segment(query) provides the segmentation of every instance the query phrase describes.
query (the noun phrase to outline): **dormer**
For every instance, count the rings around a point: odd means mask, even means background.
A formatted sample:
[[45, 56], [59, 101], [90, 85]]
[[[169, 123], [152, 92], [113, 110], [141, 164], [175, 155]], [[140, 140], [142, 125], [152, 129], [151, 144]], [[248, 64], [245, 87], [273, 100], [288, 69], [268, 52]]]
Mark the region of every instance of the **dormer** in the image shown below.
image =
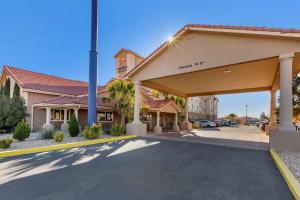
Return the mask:
[[118, 79], [122, 79], [126, 73], [130, 71], [132, 69], [142, 61], [145, 59], [140, 55], [130, 50], [122, 48], [115, 56], [116, 64], [116, 78]]

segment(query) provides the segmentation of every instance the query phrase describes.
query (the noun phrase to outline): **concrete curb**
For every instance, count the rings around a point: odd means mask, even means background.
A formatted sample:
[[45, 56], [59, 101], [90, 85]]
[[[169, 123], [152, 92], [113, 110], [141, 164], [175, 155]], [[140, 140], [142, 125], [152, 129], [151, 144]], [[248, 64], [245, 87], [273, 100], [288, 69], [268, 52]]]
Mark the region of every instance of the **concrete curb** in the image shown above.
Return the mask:
[[116, 141], [130, 139], [138, 137], [137, 135], [129, 135], [127, 136], [121, 136], [117, 137], [105, 138], [91, 140], [79, 142], [70, 143], [60, 144], [55, 145], [38, 147], [25, 149], [14, 150], [10, 151], [6, 151], [0, 152], [0, 157], [4, 158], [5, 157], [9, 157], [21, 155], [36, 153], [42, 152], [59, 150], [63, 149], [79, 147], [97, 144], [103, 143]]
[[270, 151], [271, 157], [272, 157], [280, 172], [284, 178], [289, 188], [293, 195], [296, 200], [300, 200], [300, 184], [297, 179], [289, 169], [282, 159], [280, 157], [278, 153], [274, 149], [270, 149]]

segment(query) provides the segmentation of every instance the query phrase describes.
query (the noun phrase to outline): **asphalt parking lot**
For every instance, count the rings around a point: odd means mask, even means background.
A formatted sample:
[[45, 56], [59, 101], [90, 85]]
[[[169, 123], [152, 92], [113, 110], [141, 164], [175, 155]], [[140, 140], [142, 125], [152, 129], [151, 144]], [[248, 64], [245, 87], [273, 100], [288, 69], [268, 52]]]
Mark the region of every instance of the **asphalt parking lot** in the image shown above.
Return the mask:
[[39, 199], [44, 200], [76, 199], [129, 200], [139, 200], [144, 199], [148, 200], [165, 199], [175, 200], [191, 199], [254, 200], [269, 200], [288, 200], [293, 198], [286, 184], [271, 158], [268, 152], [219, 146], [153, 139], [138, 138], [135, 139], [79, 148], [0, 159], [0, 198], [18, 200], [22, 199], [31, 200]]
[[225, 146], [237, 147], [242, 148], [253, 149], [269, 151], [269, 136], [264, 132], [255, 126], [249, 126], [239, 125], [241, 126], [223, 127], [209, 128], [193, 129], [192, 131], [168, 132], [164, 132], [161, 134], [153, 134], [147, 135], [151, 138], [166, 139], [174, 139], [180, 141], [184, 141], [197, 142], [201, 143], [218, 145]]

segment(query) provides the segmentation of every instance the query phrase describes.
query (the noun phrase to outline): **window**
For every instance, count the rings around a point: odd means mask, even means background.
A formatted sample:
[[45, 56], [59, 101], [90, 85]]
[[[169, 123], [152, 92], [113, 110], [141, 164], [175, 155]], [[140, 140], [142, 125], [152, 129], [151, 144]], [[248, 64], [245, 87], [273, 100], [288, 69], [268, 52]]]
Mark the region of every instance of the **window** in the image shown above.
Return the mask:
[[100, 122], [112, 122], [113, 120], [113, 113], [111, 112], [98, 112], [97, 115], [97, 121]]
[[[54, 121], [63, 121], [64, 119], [64, 110], [54, 109], [52, 109], [51, 112], [51, 120]], [[67, 110], [67, 121], [69, 121], [71, 117], [71, 113], [70, 110]]]
[[143, 114], [140, 118], [141, 121], [144, 122], [150, 122], [151, 120], [151, 114]]

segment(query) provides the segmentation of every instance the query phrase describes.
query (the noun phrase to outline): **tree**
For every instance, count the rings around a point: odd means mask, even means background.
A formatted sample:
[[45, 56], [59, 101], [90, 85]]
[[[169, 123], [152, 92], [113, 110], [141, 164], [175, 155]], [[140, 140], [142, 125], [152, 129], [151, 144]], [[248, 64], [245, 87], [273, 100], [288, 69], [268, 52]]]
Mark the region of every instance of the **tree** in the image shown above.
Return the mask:
[[109, 86], [108, 91], [111, 99], [115, 101], [116, 103], [116, 108], [121, 114], [121, 124], [125, 127], [126, 117], [128, 121], [132, 121], [133, 117], [134, 97], [134, 91], [135, 93], [134, 85], [131, 81], [125, 80], [116, 80]]
[[22, 98], [12, 97], [14, 98], [10, 99], [10, 107], [8, 111], [7, 123], [9, 126], [9, 127], [13, 129], [14, 128], [18, 125], [17, 124], [23, 120], [25, 120], [25, 118], [27, 114], [27, 108], [26, 108], [24, 99]]
[[76, 115], [73, 115], [70, 120], [69, 125], [69, 133], [71, 137], [77, 137], [80, 132], [79, 127], [78, 121], [77, 120], [75, 116]]
[[25, 118], [27, 114], [27, 110], [24, 99], [22, 98], [14, 98], [10, 99], [9, 97], [5, 96], [0, 96], [0, 130], [9, 131], [13, 130], [17, 125], [17, 124], [23, 120], [25, 120]]
[[9, 98], [5, 96], [1, 95], [0, 98], [0, 131], [6, 129], [6, 120], [8, 116], [9, 104]]
[[3, 92], [4, 89], [2, 84], [0, 87], [0, 96], [4, 95], [4, 90]]
[[10, 79], [6, 79], [5, 84], [3, 90], [3, 95], [6, 95], [4, 96], [10, 97]]
[[269, 119], [266, 115], [265, 112], [262, 112], [260, 116], [260, 121], [268, 120]]
[[19, 98], [20, 96], [20, 87], [16, 84], [15, 84], [13, 93], [13, 97], [15, 97]]
[[[293, 103], [293, 115], [294, 117], [298, 117], [300, 114], [300, 78], [298, 75], [294, 80], [293, 78], [292, 85], [292, 89], [293, 99], [292, 97]], [[276, 109], [276, 115], [279, 116], [280, 109], [278, 106]], [[280, 98], [278, 98], [278, 103], [280, 103]]]
[[292, 84], [293, 100], [293, 115], [295, 116], [299, 116], [300, 114], [300, 90], [299, 92], [300, 88], [300, 77], [298, 76], [293, 80]]
[[238, 120], [238, 116], [236, 114], [232, 113], [230, 114], [224, 118], [231, 121], [237, 121]]

